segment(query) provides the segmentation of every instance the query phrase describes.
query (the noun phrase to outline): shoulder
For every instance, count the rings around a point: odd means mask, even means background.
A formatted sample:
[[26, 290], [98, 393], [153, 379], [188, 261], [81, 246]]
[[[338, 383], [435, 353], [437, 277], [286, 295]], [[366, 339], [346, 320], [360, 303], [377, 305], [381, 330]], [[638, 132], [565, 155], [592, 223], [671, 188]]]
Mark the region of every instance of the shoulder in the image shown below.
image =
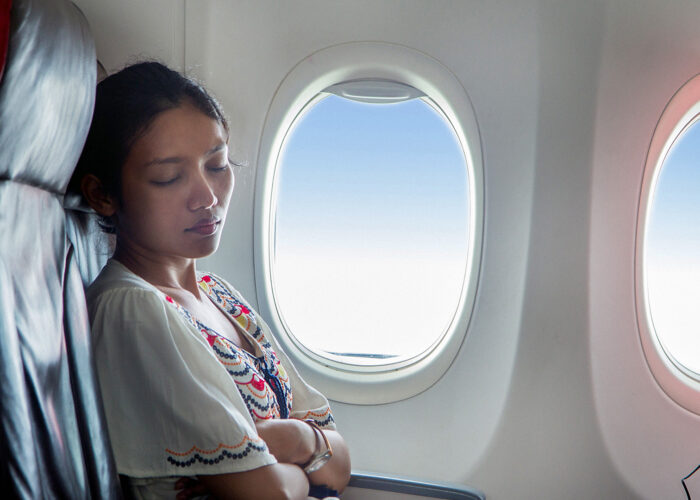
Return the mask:
[[142, 278], [132, 272], [122, 264], [115, 260], [110, 259], [90, 286], [86, 289], [86, 297], [89, 302], [95, 299], [105, 293], [115, 290], [123, 290], [142, 291], [157, 294], [159, 293], [157, 289]]
[[160, 322], [169, 315], [165, 295], [156, 288], [129, 270], [117, 261], [110, 260], [93, 283], [86, 289], [86, 297], [90, 319], [93, 329], [99, 325], [98, 329], [102, 329], [109, 325], [117, 326], [133, 322], [155, 321], [160, 318]]

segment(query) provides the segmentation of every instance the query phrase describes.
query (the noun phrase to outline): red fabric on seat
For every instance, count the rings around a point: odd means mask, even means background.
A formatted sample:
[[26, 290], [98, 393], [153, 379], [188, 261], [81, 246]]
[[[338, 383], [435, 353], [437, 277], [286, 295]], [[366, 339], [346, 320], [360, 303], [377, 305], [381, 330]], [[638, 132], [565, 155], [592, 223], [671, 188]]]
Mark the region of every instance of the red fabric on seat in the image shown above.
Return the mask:
[[12, 1], [10, 0], [0, 0], [0, 80], [2, 79], [6, 58], [8, 46], [9, 34], [10, 13]]

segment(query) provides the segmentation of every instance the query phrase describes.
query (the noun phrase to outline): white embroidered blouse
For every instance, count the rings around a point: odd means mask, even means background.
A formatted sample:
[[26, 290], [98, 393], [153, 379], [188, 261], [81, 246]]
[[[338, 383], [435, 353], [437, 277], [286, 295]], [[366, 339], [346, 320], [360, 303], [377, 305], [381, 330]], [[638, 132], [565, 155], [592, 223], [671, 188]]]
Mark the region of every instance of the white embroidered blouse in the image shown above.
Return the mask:
[[229, 284], [213, 274], [198, 273], [198, 284], [211, 300], [232, 318], [232, 322], [254, 347], [254, 356], [243, 350], [195, 318], [175, 301], [116, 261], [111, 259], [87, 292], [87, 296], [96, 365], [112, 447], [119, 473], [128, 476], [136, 497], [175, 496], [174, 483], [181, 476], [240, 472], [275, 463], [264, 442], [256, 433], [254, 422], [260, 419], [277, 418], [311, 418], [324, 428], [335, 429], [328, 401], [318, 392], [303, 381], [274, 339], [268, 326]]

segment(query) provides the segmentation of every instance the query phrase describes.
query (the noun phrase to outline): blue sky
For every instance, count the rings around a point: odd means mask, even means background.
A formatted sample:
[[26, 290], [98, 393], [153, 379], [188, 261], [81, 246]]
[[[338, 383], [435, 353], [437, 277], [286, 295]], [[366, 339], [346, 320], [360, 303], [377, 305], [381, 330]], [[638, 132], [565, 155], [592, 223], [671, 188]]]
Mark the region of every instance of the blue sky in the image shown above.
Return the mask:
[[654, 249], [667, 259], [686, 258], [698, 252], [700, 246], [700, 123], [696, 122], [681, 135], [669, 152], [660, 173], [657, 183], [648, 231], [653, 234], [653, 240], [648, 240]]
[[279, 185], [283, 187], [278, 197], [278, 230], [280, 239], [303, 248], [308, 242], [305, 231], [299, 231], [301, 222], [323, 229], [325, 235], [333, 234], [348, 241], [347, 231], [355, 229], [374, 238], [386, 237], [397, 245], [400, 238], [403, 243], [419, 244], [430, 236], [448, 238], [453, 245], [464, 238], [454, 229], [455, 213], [467, 210], [467, 190], [463, 156], [452, 130], [436, 112], [420, 100], [394, 104], [367, 104], [355, 102], [331, 95], [308, 111], [287, 140], [281, 163]]
[[[278, 168], [276, 230], [276, 261], [277, 299], [294, 334], [331, 350], [389, 351], [402, 344], [408, 349], [425, 349], [442, 331], [454, 311], [461, 286], [467, 250], [469, 193], [464, 154], [450, 125], [431, 107], [420, 99], [392, 104], [364, 104], [330, 95], [313, 106], [296, 123], [286, 140]], [[323, 324], [331, 325], [356, 313], [363, 310], [364, 333], [358, 336], [354, 331], [338, 328], [331, 335]], [[415, 312], [414, 297], [433, 311], [429, 318], [411, 325], [404, 319]], [[305, 309], [301, 302], [317, 304], [329, 313], [325, 320], [310, 321], [307, 315], [320, 313]], [[426, 328], [434, 333], [426, 339]]]

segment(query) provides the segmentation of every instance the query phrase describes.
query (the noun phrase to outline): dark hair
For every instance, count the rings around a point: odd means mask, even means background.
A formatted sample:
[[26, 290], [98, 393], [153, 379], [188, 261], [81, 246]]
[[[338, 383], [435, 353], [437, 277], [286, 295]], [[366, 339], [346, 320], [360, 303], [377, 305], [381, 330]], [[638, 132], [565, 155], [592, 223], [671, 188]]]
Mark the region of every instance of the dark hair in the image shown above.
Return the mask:
[[[85, 175], [92, 174], [99, 178], [106, 193], [121, 199], [121, 176], [122, 168], [134, 143], [147, 129], [160, 113], [178, 107], [184, 102], [192, 104], [204, 114], [220, 123], [228, 133], [228, 124], [217, 101], [198, 83], [157, 62], [142, 62], [127, 67], [103, 80], [97, 85], [94, 112], [89, 132], [83, 150], [68, 188], [70, 192], [81, 194], [80, 184]], [[114, 233], [114, 227], [109, 219], [102, 218], [101, 225], [105, 231]]]

